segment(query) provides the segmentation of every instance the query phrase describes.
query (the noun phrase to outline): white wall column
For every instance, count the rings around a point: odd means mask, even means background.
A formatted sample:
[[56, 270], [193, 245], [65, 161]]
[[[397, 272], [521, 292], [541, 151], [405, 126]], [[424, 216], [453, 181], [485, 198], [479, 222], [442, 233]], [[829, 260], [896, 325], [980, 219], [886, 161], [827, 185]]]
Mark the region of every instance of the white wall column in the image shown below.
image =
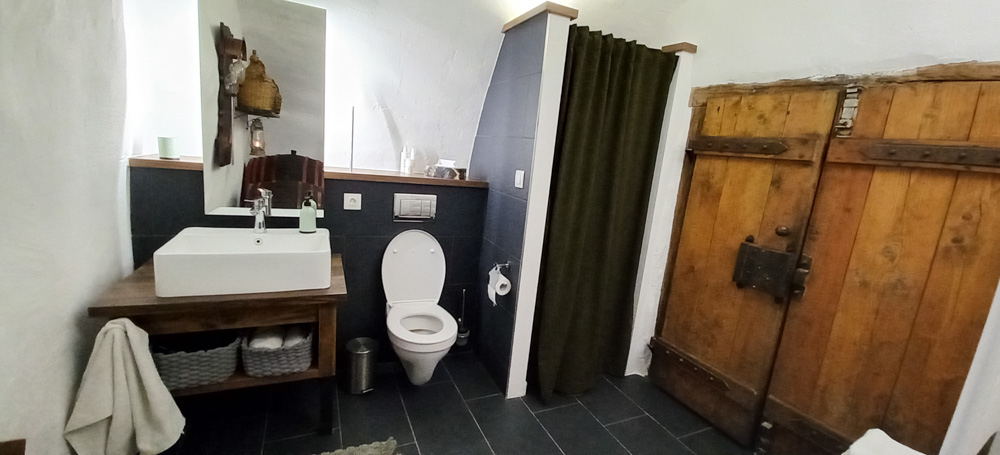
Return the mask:
[[567, 16], [549, 12], [547, 21], [533, 153], [530, 175], [532, 180], [528, 193], [519, 287], [517, 291], [518, 299], [515, 320], [507, 394], [508, 399], [525, 395], [527, 387], [527, 371], [541, 264], [547, 216], [559, 112], [570, 23], [571, 19]]
[[635, 287], [633, 329], [625, 375], [647, 375], [652, 353], [647, 346], [654, 333], [664, 277], [668, 258], [673, 224], [691, 115], [689, 103], [691, 88], [693, 62], [695, 55], [693, 46], [680, 46], [686, 49], [677, 51], [678, 61], [669, 92], [652, 182], [641, 255]]

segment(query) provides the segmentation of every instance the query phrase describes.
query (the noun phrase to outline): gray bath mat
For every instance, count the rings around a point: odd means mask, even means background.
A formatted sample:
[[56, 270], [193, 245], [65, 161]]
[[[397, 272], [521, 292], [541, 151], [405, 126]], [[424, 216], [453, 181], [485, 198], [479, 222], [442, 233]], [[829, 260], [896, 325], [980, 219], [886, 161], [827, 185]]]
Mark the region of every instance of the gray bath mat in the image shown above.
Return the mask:
[[341, 449], [331, 452], [325, 452], [318, 455], [392, 455], [396, 448], [397, 444], [393, 437], [383, 442], [374, 442], [369, 444]]

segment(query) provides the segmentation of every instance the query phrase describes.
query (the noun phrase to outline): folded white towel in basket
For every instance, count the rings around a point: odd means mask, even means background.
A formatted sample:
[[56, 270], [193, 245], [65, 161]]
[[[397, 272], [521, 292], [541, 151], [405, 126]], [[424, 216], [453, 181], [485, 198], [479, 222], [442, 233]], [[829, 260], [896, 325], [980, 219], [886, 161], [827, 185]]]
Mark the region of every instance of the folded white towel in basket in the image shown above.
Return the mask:
[[79, 455], [113, 455], [158, 454], [171, 447], [179, 438], [186, 422], [159, 376], [150, 353], [147, 333], [133, 324], [130, 320], [122, 318], [108, 322], [97, 335], [94, 347], [82, 379], [73, 410], [65, 429], [64, 437]]
[[296, 345], [304, 341], [309, 333], [308, 327], [301, 325], [295, 325], [287, 328], [283, 342], [283, 347], [288, 347]]
[[285, 329], [280, 326], [271, 326], [267, 327], [262, 327], [255, 329], [248, 344], [250, 348], [275, 349], [282, 347]]

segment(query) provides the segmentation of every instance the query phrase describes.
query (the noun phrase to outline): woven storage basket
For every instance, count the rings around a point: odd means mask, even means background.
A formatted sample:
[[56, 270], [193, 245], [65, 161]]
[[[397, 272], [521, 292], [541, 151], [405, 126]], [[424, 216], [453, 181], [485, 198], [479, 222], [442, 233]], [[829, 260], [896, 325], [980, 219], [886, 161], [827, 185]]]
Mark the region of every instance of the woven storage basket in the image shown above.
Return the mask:
[[237, 352], [243, 338], [237, 336], [234, 341], [228, 345], [212, 349], [189, 352], [163, 353], [152, 353], [153, 359], [161, 379], [168, 390], [180, 389], [222, 382], [231, 377], [236, 368], [238, 357]]
[[249, 343], [249, 337], [245, 337], [242, 342], [242, 356], [244, 369], [247, 375], [255, 377], [276, 376], [306, 371], [312, 363], [312, 332], [310, 332], [304, 341], [291, 346], [272, 349], [262, 348], [250, 348]]
[[255, 49], [250, 58], [250, 63], [246, 69], [244, 81], [240, 85], [237, 97], [237, 108], [243, 111], [258, 112], [262, 111], [274, 114], [280, 114], [282, 99], [276, 82], [267, 76], [264, 65], [257, 56]]

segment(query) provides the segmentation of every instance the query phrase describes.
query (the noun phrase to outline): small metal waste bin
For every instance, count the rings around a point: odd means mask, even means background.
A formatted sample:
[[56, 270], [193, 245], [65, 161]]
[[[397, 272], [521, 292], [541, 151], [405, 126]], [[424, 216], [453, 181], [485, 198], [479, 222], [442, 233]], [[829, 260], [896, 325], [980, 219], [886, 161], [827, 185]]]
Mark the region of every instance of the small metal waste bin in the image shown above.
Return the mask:
[[373, 390], [375, 378], [374, 375], [378, 345], [377, 341], [371, 338], [362, 337], [349, 340], [346, 346], [350, 359], [349, 384], [349, 393], [356, 395], [363, 394]]

